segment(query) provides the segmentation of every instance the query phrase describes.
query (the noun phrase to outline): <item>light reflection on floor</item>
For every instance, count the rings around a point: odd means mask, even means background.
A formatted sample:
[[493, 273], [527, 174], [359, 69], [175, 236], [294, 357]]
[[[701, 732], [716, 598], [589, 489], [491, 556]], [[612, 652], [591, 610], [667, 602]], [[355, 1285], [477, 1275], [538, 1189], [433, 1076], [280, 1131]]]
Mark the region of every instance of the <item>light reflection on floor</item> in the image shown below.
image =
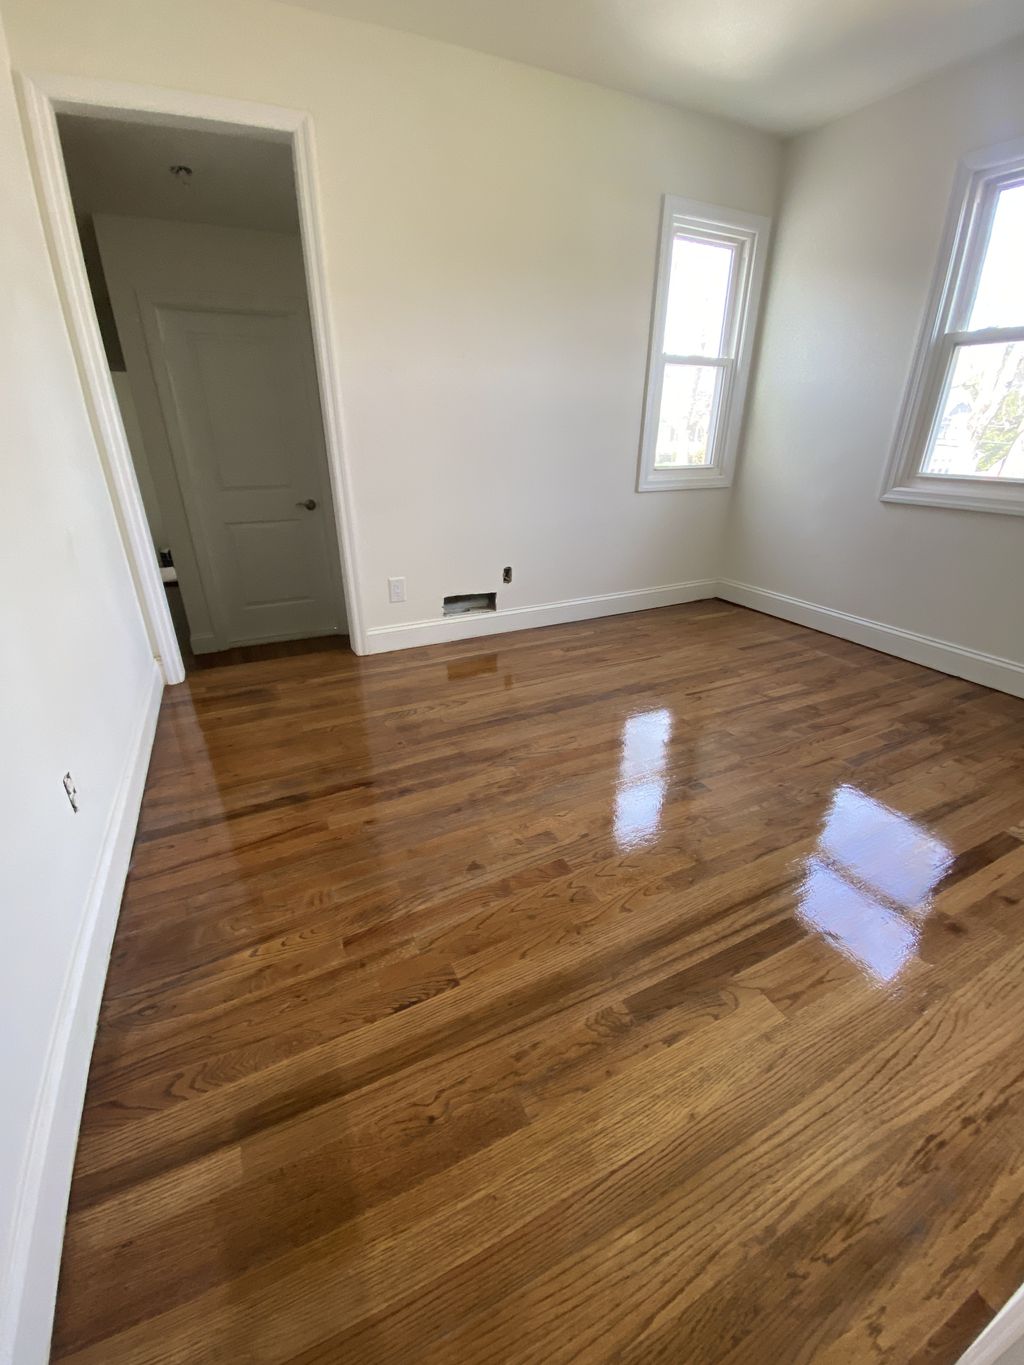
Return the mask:
[[615, 799], [614, 834], [620, 848], [626, 850], [651, 842], [658, 834], [667, 782], [666, 774], [667, 750], [672, 731], [672, 715], [668, 709], [658, 709], [630, 716], [623, 726], [619, 773]]
[[949, 848], [910, 819], [852, 787], [844, 784], [834, 793], [815, 852], [806, 860], [805, 876], [799, 892], [798, 916], [877, 981], [889, 982], [895, 979], [915, 954], [923, 920], [931, 907], [931, 893], [952, 865], [953, 855]]

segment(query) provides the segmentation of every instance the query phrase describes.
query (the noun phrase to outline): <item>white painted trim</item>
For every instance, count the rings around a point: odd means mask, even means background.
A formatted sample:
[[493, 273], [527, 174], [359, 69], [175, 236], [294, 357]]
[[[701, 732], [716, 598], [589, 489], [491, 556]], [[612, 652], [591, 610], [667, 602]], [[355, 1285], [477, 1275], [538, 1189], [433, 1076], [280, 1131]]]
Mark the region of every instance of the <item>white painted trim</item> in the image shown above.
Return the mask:
[[433, 618], [385, 627], [372, 627], [366, 631], [367, 653], [374, 654], [418, 646], [528, 629], [650, 609], [710, 598], [716, 595], [717, 580], [707, 579], [671, 585], [585, 597], [446, 618]]
[[812, 603], [780, 593], [729, 580], [719, 580], [717, 597], [778, 617], [959, 677], [1024, 698], [1024, 664]]
[[41, 210], [68, 326], [118, 522], [154, 653], [169, 683], [183, 680], [184, 671], [95, 315], [77, 233], [56, 122], [56, 112], [73, 112], [157, 123], [219, 124], [218, 130], [243, 135], [257, 129], [291, 143], [313, 339], [340, 554], [350, 642], [355, 653], [365, 653], [355, 554], [357, 535], [351, 477], [345, 453], [335, 340], [332, 328], [312, 122], [305, 112], [195, 93], [81, 77], [19, 73], [18, 81]]
[[365, 653], [372, 654], [644, 610], [717, 597], [768, 614], [1017, 696], [1024, 697], [1024, 664], [775, 592], [730, 580], [707, 579], [649, 588], [471, 614], [453, 618], [436, 617], [392, 626], [368, 628]]
[[141, 113], [150, 122], [166, 124], [189, 122], [197, 126], [211, 122], [220, 124], [218, 131], [246, 135], [256, 128], [278, 136], [285, 143], [307, 117], [304, 112], [273, 105], [168, 88], [82, 76], [34, 72], [20, 74], [19, 80], [35, 85], [53, 105], [57, 112], [83, 112], [83, 106], [90, 108], [94, 115], [134, 122]]
[[995, 1365], [1009, 1348], [1024, 1340], [1024, 1286], [1021, 1286], [959, 1359], [958, 1365]]
[[23, 78], [20, 84], [32, 165], [41, 212], [71, 343], [126, 556], [153, 654], [160, 664], [166, 683], [173, 684], [184, 680], [184, 669], [159, 571], [155, 551], [106, 358], [80, 246], [57, 128], [54, 102], [43, 85]]
[[920, 468], [938, 416], [952, 359], [951, 337], [985, 339], [986, 333], [965, 333], [968, 303], [981, 268], [988, 237], [994, 184], [1013, 170], [1024, 165], [1024, 138], [973, 152], [958, 165], [932, 284], [927, 298], [901, 406], [879, 492], [881, 501], [1018, 515], [1024, 515], [1024, 481], [925, 475]]
[[936, 475], [936, 486], [930, 487], [923, 482], [928, 476], [922, 476], [913, 485], [892, 487], [883, 493], [880, 499], [884, 502], [979, 511], [1024, 516], [1024, 500], [1018, 482], [1006, 480], [1005, 487], [1014, 490], [1016, 498], [993, 496], [982, 490], [991, 487], [987, 482], [979, 489], [974, 481], [946, 479]]
[[342, 405], [336, 347], [328, 299], [325, 241], [321, 221], [313, 121], [304, 116], [295, 130], [292, 145], [302, 244], [330, 477], [343, 573], [343, 587], [350, 646], [357, 655], [367, 652], [357, 581], [356, 559], [357, 529], [354, 491], [343, 439]]
[[[668, 194], [663, 200], [636, 489], [645, 492], [727, 486], [731, 485], [743, 418], [759, 312], [771, 220], [765, 216], [715, 206]], [[737, 249], [726, 302], [725, 338], [721, 357], [671, 357], [664, 348], [673, 244], [678, 231], [727, 240]], [[711, 461], [710, 465], [658, 470], [654, 463], [665, 367], [672, 359], [717, 366], [723, 371], [715, 401]]]
[[49, 1045], [19, 1185], [10, 1257], [0, 1298], [0, 1361], [5, 1365], [43, 1365], [49, 1357], [49, 1345], [68, 1198], [87, 1077], [102, 994], [152, 748], [164, 682], [161, 670], [155, 662], [84, 904], [78, 932]]

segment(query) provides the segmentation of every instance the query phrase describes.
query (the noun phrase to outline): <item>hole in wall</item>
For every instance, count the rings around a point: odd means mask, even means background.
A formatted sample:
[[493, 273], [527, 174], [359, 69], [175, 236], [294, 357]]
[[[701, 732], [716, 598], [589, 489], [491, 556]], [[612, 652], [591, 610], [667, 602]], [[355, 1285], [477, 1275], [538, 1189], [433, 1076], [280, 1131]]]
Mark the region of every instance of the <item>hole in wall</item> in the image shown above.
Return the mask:
[[484, 611], [496, 611], [496, 592], [480, 593], [456, 594], [444, 597], [443, 602], [443, 616], [455, 616]]

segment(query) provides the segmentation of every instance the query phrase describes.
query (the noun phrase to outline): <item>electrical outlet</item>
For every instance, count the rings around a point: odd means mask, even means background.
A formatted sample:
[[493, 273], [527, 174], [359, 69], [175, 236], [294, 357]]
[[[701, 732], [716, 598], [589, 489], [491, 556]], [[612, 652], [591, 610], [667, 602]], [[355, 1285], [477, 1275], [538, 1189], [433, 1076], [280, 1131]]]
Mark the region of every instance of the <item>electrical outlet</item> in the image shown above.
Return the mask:
[[79, 809], [77, 789], [69, 771], [62, 778], [63, 786], [73, 811], [77, 813]]
[[406, 602], [406, 581], [404, 577], [392, 577], [388, 579], [388, 596], [389, 602], [393, 604], [402, 603]]

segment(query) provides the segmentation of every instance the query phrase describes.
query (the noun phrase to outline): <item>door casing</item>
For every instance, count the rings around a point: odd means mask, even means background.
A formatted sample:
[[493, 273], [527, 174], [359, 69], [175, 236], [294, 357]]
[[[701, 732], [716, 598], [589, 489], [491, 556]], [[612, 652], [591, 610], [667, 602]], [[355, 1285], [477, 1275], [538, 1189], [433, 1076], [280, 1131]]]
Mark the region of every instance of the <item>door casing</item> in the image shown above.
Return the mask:
[[55, 116], [65, 113], [216, 129], [246, 135], [256, 130], [291, 144], [308, 299], [351, 646], [357, 654], [367, 653], [356, 558], [357, 528], [350, 467], [344, 447], [336, 344], [330, 317], [312, 119], [306, 113], [258, 103], [88, 77], [17, 72], [16, 79], [44, 225], [70, 337], [97, 440], [103, 470], [151, 646], [168, 684], [182, 682], [185, 674], [100, 333], [83, 260]]

